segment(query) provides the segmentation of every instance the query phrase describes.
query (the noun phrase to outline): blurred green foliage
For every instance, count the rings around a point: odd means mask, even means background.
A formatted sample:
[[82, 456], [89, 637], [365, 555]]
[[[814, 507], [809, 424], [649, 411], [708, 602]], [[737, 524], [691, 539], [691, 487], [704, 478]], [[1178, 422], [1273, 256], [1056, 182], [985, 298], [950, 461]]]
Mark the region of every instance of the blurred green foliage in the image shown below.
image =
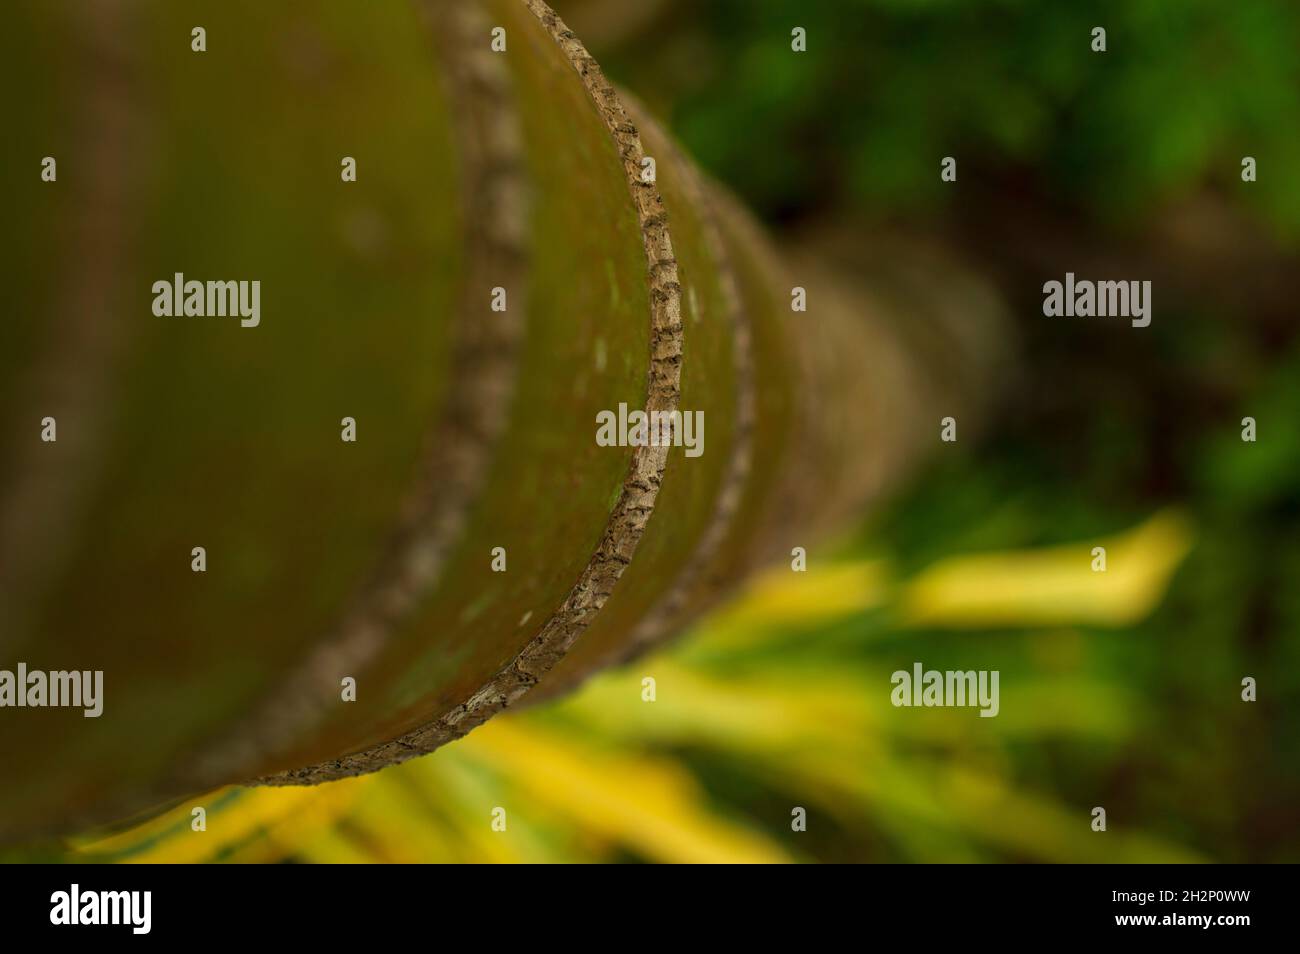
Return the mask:
[[[1045, 3], [1032, 0], [806, 0], [796, 4], [724, 0], [661, 3], [652, 25], [628, 37], [588, 38], [606, 69], [660, 110], [700, 162], [770, 218], [800, 217], [850, 206], [866, 216], [933, 214], [954, 194], [938, 186], [938, 159], [947, 154], [1022, 173], [1058, 199], [1107, 221], [1131, 221], [1158, 209], [1169, 197], [1210, 182], [1238, 191], [1241, 156], [1256, 156], [1261, 173], [1247, 200], [1286, 234], [1300, 235], [1300, 191], [1292, 186], [1300, 155], [1300, 7], [1283, 0], [1105, 0], [1082, 3]], [[555, 5], [581, 33], [588, 4], [559, 0]], [[791, 56], [789, 33], [797, 25], [807, 30], [808, 53]], [[1107, 52], [1091, 50], [1091, 30], [1098, 25], [1107, 29]]]

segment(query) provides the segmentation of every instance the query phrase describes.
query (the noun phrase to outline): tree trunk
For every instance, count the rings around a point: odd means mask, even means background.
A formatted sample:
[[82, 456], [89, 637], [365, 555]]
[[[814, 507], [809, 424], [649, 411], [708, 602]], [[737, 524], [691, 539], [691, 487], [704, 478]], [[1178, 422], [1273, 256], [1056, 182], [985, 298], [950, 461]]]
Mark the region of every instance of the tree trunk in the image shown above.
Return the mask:
[[[822, 267], [777, 253], [734, 201], [699, 175], [658, 127], [611, 87], [580, 44], [541, 0], [314, 5], [305, 10], [229, 1], [196, 13], [164, 2], [21, 2], [0, 42], [5, 87], [33, 91], [12, 110], [5, 156], [12, 239], [6, 257], [12, 309], [0, 332], [0, 669], [103, 671], [103, 709], [2, 708], [0, 834], [12, 838], [114, 819], [226, 782], [311, 783], [376, 770], [455, 739], [528, 693], [548, 698], [674, 634], [756, 567], [813, 548], [905, 476], [953, 416], [965, 441], [1001, 357], [1000, 310], [984, 290], [947, 260], [885, 249], [874, 278], [831, 279]], [[179, 272], [190, 282], [260, 281], [259, 319], [157, 314], [155, 282], [170, 288]], [[702, 447], [598, 443], [600, 414], [640, 410], [703, 417]], [[57, 160], [57, 179], [42, 180], [43, 157]], [[792, 310], [796, 286], [806, 291], [807, 311]]]

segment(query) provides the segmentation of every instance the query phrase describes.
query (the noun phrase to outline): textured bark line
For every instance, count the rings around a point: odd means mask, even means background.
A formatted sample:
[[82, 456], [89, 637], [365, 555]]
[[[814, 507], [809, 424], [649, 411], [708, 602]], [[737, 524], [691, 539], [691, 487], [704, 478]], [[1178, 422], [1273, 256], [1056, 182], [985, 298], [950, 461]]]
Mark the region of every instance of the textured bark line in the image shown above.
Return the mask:
[[[370, 772], [428, 752], [463, 735], [524, 695], [568, 650], [604, 604], [631, 559], [652, 513], [667, 461], [668, 447], [638, 446], [634, 451], [629, 472], [600, 544], [564, 602], [532, 640], [468, 700], [437, 719], [391, 741], [344, 757], [256, 779], [261, 784], [311, 784]], [[637, 213], [645, 249], [651, 300], [650, 371], [646, 413], [676, 411], [680, 394], [682, 342], [681, 290], [663, 203], [654, 184], [641, 181], [643, 150], [640, 138], [614, 90], [580, 42], [547, 5], [536, 0], [522, 0], [573, 66], [615, 142]]]
[[588, 674], [639, 656], [644, 650], [668, 637], [681, 626], [687, 605], [720, 591], [724, 583], [714, 564], [724, 540], [735, 529], [733, 524], [754, 464], [755, 390], [756, 386], [751, 320], [740, 292], [730, 253], [723, 242], [713, 201], [700, 174], [667, 133], [657, 127], [640, 102], [624, 92], [625, 107], [644, 136], [654, 134], [660, 172], [680, 176], [682, 187], [699, 217], [706, 247], [717, 271], [726, 313], [723, 318], [731, 329], [735, 380], [735, 438], [709, 520], [689, 559], [684, 564], [660, 601], [627, 636], [625, 643], [584, 664], [582, 673], [576, 676], [565, 673], [546, 680], [536, 694], [541, 700], [567, 691]]

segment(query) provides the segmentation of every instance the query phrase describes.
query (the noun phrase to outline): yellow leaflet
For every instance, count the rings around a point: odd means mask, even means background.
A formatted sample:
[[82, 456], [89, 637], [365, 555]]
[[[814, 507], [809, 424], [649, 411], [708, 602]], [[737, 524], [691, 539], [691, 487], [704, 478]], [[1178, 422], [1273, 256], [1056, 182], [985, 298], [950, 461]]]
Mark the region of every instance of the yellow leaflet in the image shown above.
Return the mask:
[[[1172, 574], [1192, 546], [1192, 532], [1187, 522], [1177, 512], [1163, 511], [1132, 530], [1118, 536], [1043, 549], [946, 558], [927, 568], [903, 588], [898, 617], [905, 625], [934, 625], [962, 628], [1075, 624], [1129, 625], [1147, 616], [1163, 597]], [[1095, 571], [1093, 547], [1105, 547], [1106, 571]]]
[[523, 814], [542, 811], [624, 845], [647, 858], [666, 862], [739, 863], [767, 863], [793, 860], [781, 847], [760, 834], [712, 814], [691, 775], [670, 761], [614, 754], [592, 747], [575, 745], [558, 735], [504, 720], [496, 720], [476, 730], [464, 743], [463, 753], [510, 773], [522, 797], [512, 811]]
[[[548, 848], [542, 827], [532, 823], [526, 814], [510, 811], [511, 807], [520, 804], [520, 790], [511, 771], [485, 770], [481, 763], [466, 755], [469, 739], [440, 750], [430, 757], [410, 761], [385, 778], [422, 793], [429, 806], [424, 817], [436, 816], [445, 829], [449, 862], [530, 863], [574, 860], [566, 851]], [[490, 824], [493, 810], [498, 807], [507, 808], [506, 832], [495, 831]]]
[[[859, 560], [819, 565], [815, 560], [805, 572], [794, 572], [786, 565], [765, 572], [746, 588], [741, 596], [710, 617], [699, 630], [710, 646], [720, 643], [731, 644], [780, 625], [791, 624], [804, 628], [810, 625], [863, 611], [881, 605], [889, 591], [889, 570], [884, 560]], [[729, 634], [715, 638], [715, 632]]]
[[[317, 825], [327, 825], [344, 810], [356, 790], [356, 784], [345, 782], [312, 788], [302, 787], [227, 789], [190, 799], [156, 819], [122, 833], [77, 847], [82, 852], [117, 855], [124, 861], [147, 863], [183, 863], [209, 860], [238, 846], [253, 835], [298, 817], [315, 819]], [[192, 810], [202, 806], [206, 812], [206, 831], [194, 831]]]
[[[694, 740], [725, 747], [772, 750], [806, 743], [811, 736], [858, 738], [878, 722], [878, 713], [888, 708], [888, 679], [883, 674], [879, 681], [885, 688], [878, 701], [869, 697], [867, 676], [851, 668], [800, 670], [798, 684], [793, 686], [789, 670], [782, 668], [756, 676], [716, 678], [682, 667], [662, 656], [636, 663], [636, 667], [597, 678], [573, 698], [556, 705], [556, 714], [581, 719], [592, 734], [654, 742]], [[652, 704], [642, 702], [639, 688], [642, 675], [653, 676], [657, 682], [657, 701]]]

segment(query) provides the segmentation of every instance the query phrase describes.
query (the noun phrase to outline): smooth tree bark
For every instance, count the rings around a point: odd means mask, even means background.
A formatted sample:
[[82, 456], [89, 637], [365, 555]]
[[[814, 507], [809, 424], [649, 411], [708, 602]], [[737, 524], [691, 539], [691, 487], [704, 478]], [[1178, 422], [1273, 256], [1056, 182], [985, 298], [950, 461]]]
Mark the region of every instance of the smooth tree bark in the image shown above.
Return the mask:
[[[756, 568], [820, 546], [940, 446], [940, 418], [953, 416], [967, 441], [1001, 362], [1001, 311], [983, 287], [949, 260], [886, 248], [873, 275], [837, 275], [776, 248], [723, 189], [705, 179], [642, 108], [616, 92], [578, 40], [541, 0], [287, 5], [21, 0], [0, 40], [0, 70], [12, 97], [4, 162], [8, 309], [0, 334], [0, 669], [103, 671], [104, 709], [0, 708], [0, 835], [11, 840], [117, 819], [229, 782], [313, 783], [366, 772], [433, 750], [521, 700], [552, 697], [674, 635]], [[261, 321], [152, 313], [153, 284], [180, 274], [197, 281], [260, 281]], [[597, 416], [620, 408], [703, 415], [703, 454], [678, 446], [601, 446]], [[57, 158], [57, 179], [41, 178], [44, 156]], [[57, 421], [57, 440], [42, 440], [45, 418]]]

